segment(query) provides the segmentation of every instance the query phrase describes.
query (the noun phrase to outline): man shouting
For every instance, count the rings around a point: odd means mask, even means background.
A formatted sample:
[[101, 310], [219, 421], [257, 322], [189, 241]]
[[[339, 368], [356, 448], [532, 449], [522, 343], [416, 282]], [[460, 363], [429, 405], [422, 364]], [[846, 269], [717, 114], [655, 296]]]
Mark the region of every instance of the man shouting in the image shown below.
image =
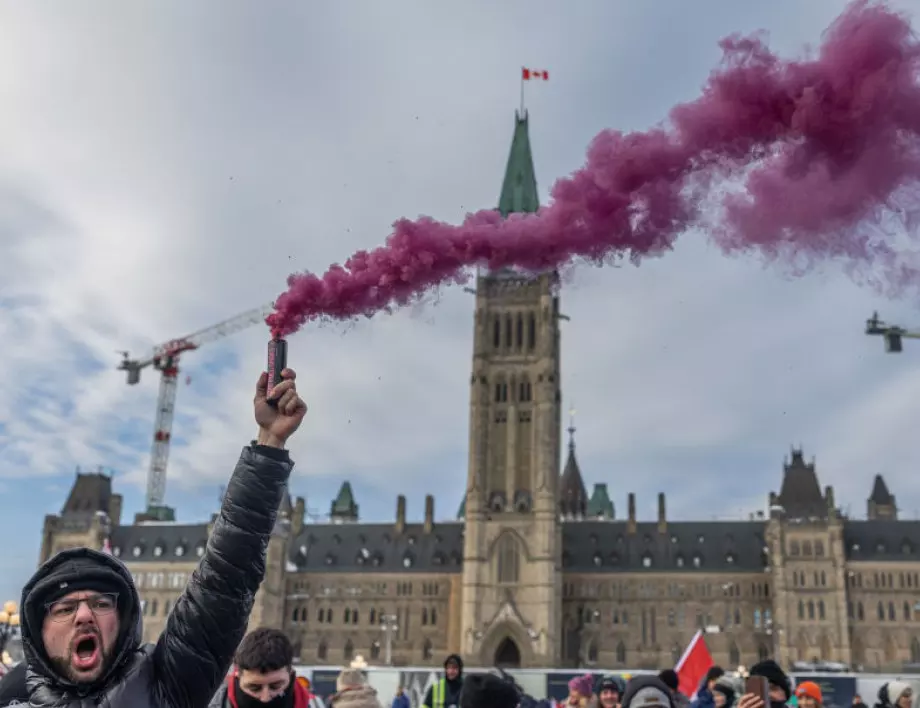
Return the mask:
[[282, 382], [269, 392], [264, 372], [255, 387], [254, 414], [259, 430], [258, 439], [244, 449], [229, 483], [205, 553], [174, 608], [156, 645], [141, 645], [142, 625], [140, 601], [130, 573], [115, 557], [87, 548], [64, 550], [42, 565], [23, 589], [21, 607], [22, 645], [28, 667], [26, 682], [31, 706], [105, 706], [109, 708], [205, 708], [223, 681], [246, 628], [256, 592], [264, 576], [266, 549], [292, 466], [284, 444], [303, 421], [307, 406], [296, 392], [294, 371], [284, 370]]

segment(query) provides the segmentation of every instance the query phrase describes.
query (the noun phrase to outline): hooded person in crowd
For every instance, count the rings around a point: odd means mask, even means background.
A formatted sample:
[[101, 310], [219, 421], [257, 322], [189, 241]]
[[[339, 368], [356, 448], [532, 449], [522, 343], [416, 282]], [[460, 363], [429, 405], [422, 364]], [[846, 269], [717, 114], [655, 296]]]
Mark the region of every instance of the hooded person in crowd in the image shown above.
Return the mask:
[[674, 701], [677, 708], [690, 708], [690, 699], [679, 691], [679, 677], [676, 671], [672, 669], [665, 669], [659, 673], [659, 679], [671, 690]]
[[718, 666], [711, 666], [700, 683], [695, 697], [691, 703], [692, 708], [715, 708], [715, 701], [712, 690], [717, 680], [725, 674], [724, 670]]
[[456, 654], [451, 654], [444, 660], [444, 677], [432, 684], [426, 693], [423, 704], [427, 708], [447, 708], [459, 706], [460, 695], [464, 682], [462, 658]]
[[723, 676], [713, 685], [712, 690], [715, 708], [732, 708], [736, 700], [736, 693], [734, 687], [730, 681], [725, 680], [726, 676]]
[[658, 676], [646, 675], [633, 677], [627, 684], [621, 702], [621, 708], [677, 708], [671, 690]]
[[751, 667], [749, 676], [753, 677], [758, 676], [766, 679], [768, 683], [769, 705], [764, 706], [762, 697], [754, 694], [744, 694], [738, 702], [738, 708], [784, 708], [792, 697], [791, 681], [787, 675], [774, 660], [769, 659], [758, 663]]
[[280, 630], [269, 628], [259, 628], [245, 636], [238, 649], [230, 676], [211, 701], [210, 708], [310, 708], [312, 696], [305, 685], [298, 681], [293, 666], [293, 648], [287, 636]]
[[30, 707], [69, 707], [99, 705], [109, 708], [205, 708], [227, 675], [233, 656], [246, 630], [255, 595], [265, 574], [266, 550], [292, 465], [284, 444], [302, 422], [307, 408], [295, 390], [294, 372], [285, 369], [283, 381], [268, 395], [266, 373], [259, 378], [254, 399], [254, 416], [259, 428], [258, 440], [244, 449], [230, 480], [203, 557], [170, 614], [156, 645], [142, 645], [142, 606], [130, 571], [114, 556], [84, 547], [62, 551], [42, 565], [23, 588], [21, 605], [21, 634], [26, 666]]
[[473, 674], [464, 679], [460, 697], [459, 708], [516, 708], [520, 704], [522, 695], [516, 686], [505, 678], [490, 674]]
[[619, 708], [621, 698], [625, 689], [625, 683], [617, 676], [608, 674], [601, 677], [597, 684], [595, 692], [597, 705], [601, 708]]

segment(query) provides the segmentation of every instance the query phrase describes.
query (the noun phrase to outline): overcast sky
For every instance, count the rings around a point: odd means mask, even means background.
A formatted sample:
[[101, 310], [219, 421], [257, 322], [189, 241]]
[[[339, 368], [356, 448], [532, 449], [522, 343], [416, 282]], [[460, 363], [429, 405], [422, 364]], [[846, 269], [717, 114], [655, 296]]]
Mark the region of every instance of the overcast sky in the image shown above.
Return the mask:
[[[717, 40], [733, 31], [769, 30], [772, 46], [789, 55], [815, 44], [843, 1], [551, 2], [235, 2], [31, 2], [0, 5], [0, 334], [0, 496], [7, 545], [0, 554], [0, 600], [16, 595], [36, 564], [43, 515], [59, 511], [78, 465], [112, 469], [129, 518], [142, 507], [158, 380], [150, 371], [132, 388], [115, 369], [122, 349], [140, 355], [155, 345], [274, 299], [293, 269], [319, 269], [383, 240], [395, 218], [425, 214], [450, 221], [496, 203], [517, 107], [521, 65], [551, 71], [549, 83], [528, 85], [532, 140], [541, 192], [582, 163], [588, 142], [601, 128], [645, 129], [663, 118], [673, 103], [693, 99], [719, 57]], [[764, 507], [768, 492], [780, 487], [783, 459], [794, 443], [816, 457], [821, 483], [834, 485], [840, 505], [861, 516], [874, 474], [884, 473], [906, 517], [920, 511], [920, 448], [914, 442], [920, 411], [920, 346], [891, 357], [862, 328], [874, 309], [899, 324], [920, 325], [920, 311], [853, 286], [834, 265], [799, 281], [751, 260], [726, 260], [699, 234], [686, 234], [673, 254], [637, 269], [581, 269], [567, 275], [563, 296], [563, 399], [577, 410], [577, 451], [587, 484], [607, 482], [620, 515], [628, 492], [636, 492], [640, 516], [653, 519], [656, 493], [665, 491], [672, 518], [736, 518]], [[425, 493], [437, 493], [437, 516], [453, 517], [465, 486], [472, 297], [455, 287], [425, 307], [352, 325], [306, 330], [290, 339], [290, 359], [312, 411], [291, 447], [297, 466], [290, 488], [323, 515], [342, 480], [351, 480], [364, 519], [393, 519], [397, 493], [408, 494], [410, 516], [421, 517]], [[206, 520], [242, 446], [253, 437], [251, 390], [264, 361], [267, 330], [259, 325], [185, 357], [166, 498], [184, 521]]]

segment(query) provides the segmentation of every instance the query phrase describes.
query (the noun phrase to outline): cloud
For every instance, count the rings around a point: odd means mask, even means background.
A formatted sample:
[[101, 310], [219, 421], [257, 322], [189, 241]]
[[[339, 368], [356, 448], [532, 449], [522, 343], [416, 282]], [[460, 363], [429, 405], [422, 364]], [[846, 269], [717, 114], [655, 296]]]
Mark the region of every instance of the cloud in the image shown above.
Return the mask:
[[[788, 0], [755, 8], [721, 0], [707, 9], [586, 2], [574, 10], [544, 2], [468, 3], [436, 7], [420, 1], [355, 12], [338, 4], [284, 5], [153, 3], [66, 6], [37, 0], [0, 9], [6, 60], [0, 69], [0, 332], [0, 482], [16, 528], [15, 567], [0, 565], [0, 594], [13, 594], [36, 557], [41, 518], [60, 507], [76, 465], [106, 465], [135, 508], [142, 502], [158, 380], [150, 369], [134, 387], [115, 369], [122, 349], [140, 356], [153, 345], [274, 299], [291, 269], [320, 269], [384, 238], [394, 219], [423, 213], [449, 220], [495, 202], [507, 154], [522, 62], [551, 69], [551, 83], [527, 88], [540, 188], [581, 164], [588, 141], [601, 127], [643, 128], [661, 120], [674, 102], [692, 99], [718, 56], [716, 41], [730, 31], [770, 28], [774, 45], [789, 52], [814, 39], [844, 3], [802, 4]], [[767, 493], [780, 485], [782, 457], [794, 442], [817, 456], [820, 479], [858, 513], [876, 472], [883, 472], [906, 511], [920, 506], [911, 424], [920, 413], [920, 387], [910, 349], [890, 358], [860, 328], [875, 307], [894, 321], [920, 324], [913, 306], [883, 301], [848, 282], [834, 266], [796, 282], [751, 260], [724, 260], [701, 234], [687, 234], [674, 253], [636, 269], [577, 269], [565, 280], [563, 362], [565, 403], [576, 406], [577, 451], [587, 482], [608, 481], [621, 513], [628, 490], [638, 493], [640, 514], [653, 515], [656, 492], [666, 491], [672, 517], [735, 516], [763, 506]], [[395, 495], [405, 491], [417, 516], [424, 493], [438, 493], [438, 515], [453, 515], [465, 485], [472, 302], [456, 287], [442, 292], [425, 307], [349, 325], [310, 329], [291, 339], [291, 358], [312, 409], [292, 448], [299, 467], [291, 487], [321, 513], [343, 479], [351, 479], [365, 516], [391, 519]], [[187, 520], [207, 514], [242, 445], [252, 437], [251, 388], [264, 360], [266, 330], [258, 326], [184, 357], [178, 404], [167, 497]]]

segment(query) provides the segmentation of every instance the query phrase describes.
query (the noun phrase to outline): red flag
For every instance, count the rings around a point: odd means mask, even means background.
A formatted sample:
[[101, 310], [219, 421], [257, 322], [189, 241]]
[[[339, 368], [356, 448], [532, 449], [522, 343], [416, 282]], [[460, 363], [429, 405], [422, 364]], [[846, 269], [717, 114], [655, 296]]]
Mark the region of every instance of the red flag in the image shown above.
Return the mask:
[[549, 80], [549, 72], [546, 70], [535, 70], [526, 68], [522, 68], [522, 80]]
[[715, 663], [705, 643], [703, 631], [699, 629], [693, 637], [674, 669], [679, 678], [679, 691], [688, 697], [693, 697], [707, 672]]

